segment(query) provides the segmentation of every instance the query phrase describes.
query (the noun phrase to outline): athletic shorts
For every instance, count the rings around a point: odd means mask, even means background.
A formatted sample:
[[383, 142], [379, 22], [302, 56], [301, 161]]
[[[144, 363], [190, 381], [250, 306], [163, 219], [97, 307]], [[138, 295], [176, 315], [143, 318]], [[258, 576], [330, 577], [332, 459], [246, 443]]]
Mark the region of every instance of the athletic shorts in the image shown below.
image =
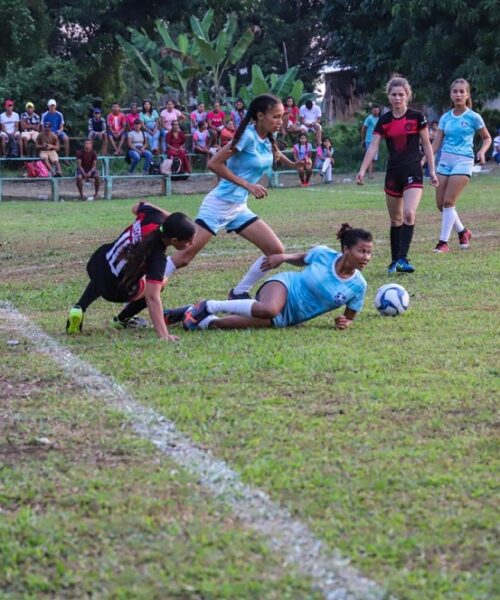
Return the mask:
[[[99, 178], [99, 174], [98, 174], [96, 169], [93, 169], [89, 175], [89, 178]], [[77, 169], [75, 172], [75, 176], [78, 178], [79, 177], [83, 178], [84, 177], [81, 172]]]
[[386, 173], [384, 190], [387, 195], [394, 197], [402, 197], [405, 190], [412, 188], [423, 188], [423, 172], [420, 162], [411, 165], [400, 167], [393, 169], [389, 168]]
[[[273, 327], [282, 328], [297, 324], [293, 320], [287, 301], [281, 311], [274, 317], [271, 320]], [[280, 283], [288, 292], [288, 288], [286, 284], [286, 280], [288, 272], [279, 273], [264, 282], [259, 288], [255, 296], [255, 300], [259, 301], [259, 296], [262, 289], [267, 283], [274, 282]]]
[[436, 169], [437, 173], [444, 176], [459, 175], [466, 176], [470, 178], [472, 174], [474, 164], [474, 160], [473, 158], [445, 152], [442, 152]]
[[[371, 142], [365, 141], [365, 151], [368, 150], [369, 147]], [[378, 159], [378, 149], [377, 152], [373, 158], [372, 160], [375, 161], [379, 160]]]
[[229, 202], [218, 199], [211, 191], [202, 202], [195, 220], [196, 223], [214, 235], [220, 230], [225, 228], [229, 232], [234, 232], [239, 233], [252, 223], [256, 221], [259, 217], [249, 209], [246, 203], [241, 203]]
[[96, 286], [104, 299], [111, 302], [127, 302], [131, 300], [142, 292], [145, 286], [145, 281], [143, 277], [135, 284], [129, 288], [122, 285], [121, 280], [112, 273], [106, 258], [106, 254], [114, 244], [105, 244], [95, 251], [87, 263], [87, 271], [91, 280]]

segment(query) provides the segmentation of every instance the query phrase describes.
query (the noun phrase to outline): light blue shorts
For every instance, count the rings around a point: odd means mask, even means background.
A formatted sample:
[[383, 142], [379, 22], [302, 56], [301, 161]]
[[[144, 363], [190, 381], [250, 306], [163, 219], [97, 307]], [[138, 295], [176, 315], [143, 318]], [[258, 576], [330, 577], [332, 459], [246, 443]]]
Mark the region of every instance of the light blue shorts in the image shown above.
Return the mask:
[[234, 232], [238, 233], [260, 218], [248, 208], [246, 202], [242, 203], [229, 202], [219, 199], [211, 191], [203, 201], [196, 217], [195, 222], [205, 229], [216, 235], [221, 229], [225, 229], [229, 232]]
[[437, 173], [444, 176], [459, 175], [471, 177], [473, 170], [474, 162], [473, 158], [460, 155], [443, 152], [441, 155], [436, 169]]

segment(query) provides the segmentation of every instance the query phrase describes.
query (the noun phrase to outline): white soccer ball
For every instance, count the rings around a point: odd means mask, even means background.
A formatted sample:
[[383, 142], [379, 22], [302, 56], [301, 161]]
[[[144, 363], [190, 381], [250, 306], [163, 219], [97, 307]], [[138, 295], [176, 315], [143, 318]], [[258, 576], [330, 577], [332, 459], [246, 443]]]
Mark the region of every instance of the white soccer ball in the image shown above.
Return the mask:
[[410, 298], [408, 292], [401, 285], [393, 283], [385, 284], [377, 290], [374, 300], [375, 307], [382, 316], [392, 316], [394, 317], [402, 314], [409, 308]]

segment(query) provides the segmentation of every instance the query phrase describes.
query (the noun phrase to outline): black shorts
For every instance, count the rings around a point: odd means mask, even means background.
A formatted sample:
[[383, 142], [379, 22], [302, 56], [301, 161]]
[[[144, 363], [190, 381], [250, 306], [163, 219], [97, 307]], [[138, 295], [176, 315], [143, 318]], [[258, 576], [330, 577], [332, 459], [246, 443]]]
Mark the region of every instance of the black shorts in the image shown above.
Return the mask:
[[411, 165], [400, 167], [393, 169], [389, 168], [386, 173], [384, 190], [387, 195], [394, 197], [402, 197], [405, 190], [412, 188], [423, 188], [423, 173], [421, 164], [419, 162]]
[[117, 278], [111, 271], [108, 263], [106, 259], [106, 253], [112, 248], [113, 244], [105, 244], [95, 251], [87, 263], [87, 271], [91, 280], [96, 286], [104, 299], [111, 302], [128, 302], [141, 291], [142, 279], [131, 287], [126, 287], [122, 285], [120, 278]]

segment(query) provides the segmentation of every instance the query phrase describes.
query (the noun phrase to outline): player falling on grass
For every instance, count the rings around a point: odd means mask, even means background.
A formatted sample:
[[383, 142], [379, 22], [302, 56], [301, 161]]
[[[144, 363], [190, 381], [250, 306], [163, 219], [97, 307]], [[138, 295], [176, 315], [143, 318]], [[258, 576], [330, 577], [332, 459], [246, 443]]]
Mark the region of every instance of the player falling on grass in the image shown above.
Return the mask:
[[462, 78], [454, 80], [450, 87], [450, 96], [453, 108], [441, 117], [433, 145], [433, 150], [436, 155], [441, 148], [441, 153], [437, 168], [439, 186], [436, 190], [436, 201], [437, 207], [442, 213], [442, 224], [439, 240], [433, 252], [446, 253], [450, 250], [448, 243], [453, 228], [458, 233], [460, 249], [468, 249], [472, 234], [462, 223], [456, 210], [456, 202], [470, 179], [474, 164], [473, 138], [476, 132], [480, 135], [482, 142], [481, 147], [477, 154], [477, 159], [480, 164], [485, 164], [485, 154], [491, 144], [491, 138], [482, 118], [479, 114], [471, 110], [472, 104], [469, 82]]
[[363, 185], [366, 172], [378, 151], [381, 139], [385, 137], [389, 155], [384, 188], [391, 225], [390, 231], [391, 261], [387, 269], [388, 273], [399, 272], [412, 273], [415, 269], [407, 257], [413, 236], [416, 214], [423, 192], [423, 175], [421, 163], [420, 145], [422, 146], [429, 169], [430, 184], [434, 186], [438, 185], [434, 164], [434, 158], [430, 142], [426, 117], [420, 112], [407, 107], [413, 93], [407, 79], [398, 76], [390, 79], [386, 86], [386, 91], [392, 109], [380, 117], [375, 127], [372, 139], [356, 178], [357, 185]]
[[[373, 243], [371, 234], [363, 229], [353, 229], [345, 222], [336, 234], [341, 246], [341, 253], [323, 245], [315, 246], [306, 253], [286, 254], [281, 253], [265, 257], [263, 266], [265, 270], [274, 269], [285, 263], [305, 268], [298, 272], [286, 271], [272, 276], [259, 288], [255, 299], [233, 300], [205, 300], [193, 306], [187, 306], [165, 311], [165, 320], [171, 324], [182, 320], [185, 330], [210, 329], [237, 329], [271, 327], [286, 327], [299, 324], [342, 306], [346, 307], [344, 313], [335, 318], [335, 328], [346, 330], [363, 306], [367, 285], [361, 273], [371, 259]], [[215, 313], [231, 313], [228, 317], [218, 318]]]
[[112, 324], [117, 329], [142, 325], [135, 315], [147, 306], [152, 323], [159, 338], [163, 340], [174, 341], [178, 338], [169, 334], [164, 318], [160, 294], [167, 281], [164, 276], [166, 261], [166, 248], [172, 245], [177, 251], [187, 248], [192, 244], [196, 226], [185, 214], [177, 212], [170, 214], [151, 204], [144, 202], [139, 202], [133, 206], [132, 211], [136, 216], [136, 220], [120, 234], [114, 242], [103, 245], [94, 252], [86, 266], [90, 281], [78, 302], [70, 309], [66, 328], [67, 334], [76, 334], [81, 332], [85, 311], [99, 296], [110, 302], [129, 302], [119, 315], [113, 319]]

